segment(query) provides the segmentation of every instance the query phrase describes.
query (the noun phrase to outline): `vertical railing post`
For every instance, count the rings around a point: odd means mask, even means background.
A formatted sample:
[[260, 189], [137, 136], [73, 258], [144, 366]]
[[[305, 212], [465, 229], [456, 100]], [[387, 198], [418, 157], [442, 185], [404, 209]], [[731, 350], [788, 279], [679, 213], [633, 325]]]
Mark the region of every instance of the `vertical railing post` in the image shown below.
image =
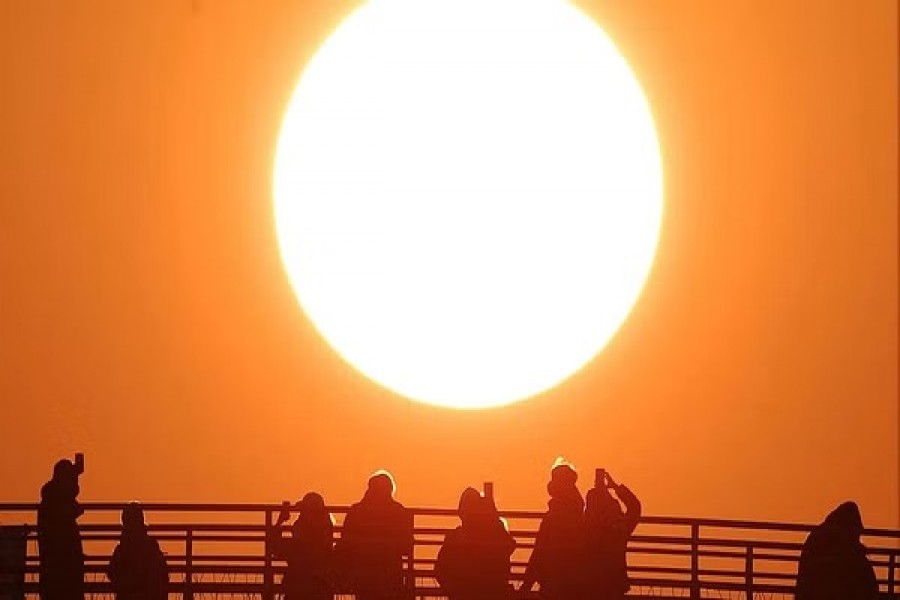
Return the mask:
[[185, 560], [184, 583], [184, 587], [183, 594], [184, 600], [193, 600], [193, 589], [192, 585], [193, 571], [193, 530], [189, 526], [186, 531], [185, 546]]
[[752, 545], [748, 545], [746, 549], [745, 562], [745, 588], [746, 600], [752, 600], [754, 592], [754, 580], [753, 576], [754, 572], [753, 559], [753, 553], [754, 549]]
[[888, 589], [887, 591], [890, 598], [895, 592], [895, 584], [896, 580], [895, 575], [895, 571], [897, 567], [897, 551], [892, 551], [889, 556], [888, 567], [888, 577], [887, 581]]
[[274, 596], [274, 578], [272, 560], [272, 551], [270, 544], [274, 534], [271, 509], [266, 509], [264, 515], [265, 520], [264, 535], [264, 557], [263, 580], [263, 591], [262, 600], [272, 600]]
[[691, 579], [690, 598], [693, 600], [699, 600], [700, 596], [699, 563], [699, 523], [691, 523]]
[[417, 585], [415, 573], [415, 513], [410, 510], [409, 517], [409, 525], [413, 536], [412, 543], [408, 550], [408, 558], [406, 580], [404, 583], [406, 588], [406, 597], [415, 600], [417, 591]]

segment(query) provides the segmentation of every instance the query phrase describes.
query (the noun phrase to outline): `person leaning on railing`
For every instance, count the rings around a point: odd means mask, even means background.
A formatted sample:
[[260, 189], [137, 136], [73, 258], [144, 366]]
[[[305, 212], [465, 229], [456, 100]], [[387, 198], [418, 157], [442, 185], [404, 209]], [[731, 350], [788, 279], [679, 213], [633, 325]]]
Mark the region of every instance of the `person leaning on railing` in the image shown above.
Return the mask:
[[336, 557], [346, 587], [360, 600], [394, 600], [408, 595], [404, 584], [403, 557], [412, 555], [413, 545], [413, 517], [411, 512], [393, 498], [395, 487], [393, 477], [385, 471], [379, 471], [370, 478], [363, 499], [350, 507], [344, 520], [340, 538], [335, 549]]
[[122, 511], [122, 532], [120, 540], [111, 557], [107, 573], [117, 600], [167, 600], [168, 572], [165, 558], [157, 541], [148, 534], [142, 506], [138, 503], [132, 501]]
[[509, 577], [511, 556], [515, 548], [515, 541], [497, 511], [491, 498], [483, 496], [471, 486], [462, 493], [458, 507], [461, 525], [447, 533], [437, 557], [434, 574], [442, 589], [452, 600], [500, 600], [510, 597]]
[[299, 515], [291, 526], [291, 537], [284, 537], [281, 531], [282, 525], [290, 518], [290, 509], [288, 504], [283, 508], [273, 529], [268, 546], [273, 557], [287, 562], [287, 570], [282, 583], [282, 588], [285, 600], [331, 600], [334, 590], [333, 532], [334, 528], [333, 518], [326, 508], [323, 497], [319, 493], [311, 492], [306, 494], [298, 504]]

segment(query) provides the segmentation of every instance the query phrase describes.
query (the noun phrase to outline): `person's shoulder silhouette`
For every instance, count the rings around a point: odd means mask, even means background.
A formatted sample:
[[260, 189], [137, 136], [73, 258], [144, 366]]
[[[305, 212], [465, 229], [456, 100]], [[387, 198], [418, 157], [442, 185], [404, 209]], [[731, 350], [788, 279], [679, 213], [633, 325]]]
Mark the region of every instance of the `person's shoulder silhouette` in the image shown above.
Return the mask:
[[878, 596], [878, 587], [873, 568], [866, 555], [866, 549], [860, 540], [863, 530], [861, 514], [855, 502], [844, 502], [832, 511], [808, 536], [802, 548], [798, 568], [798, 575], [795, 596], [796, 600], [875, 600]]
[[458, 507], [461, 524], [447, 533], [436, 560], [435, 575], [443, 590], [453, 600], [469, 600], [503, 598], [509, 595], [510, 557], [515, 548], [515, 541], [500, 518], [491, 498], [484, 497], [471, 486], [462, 493]]
[[111, 557], [107, 574], [118, 600], [163, 600], [167, 599], [168, 573], [166, 559], [157, 541], [148, 534], [142, 505], [136, 502], [131, 502], [122, 510], [122, 532], [120, 540]]
[[393, 497], [396, 488], [393, 477], [387, 471], [378, 471], [369, 478], [366, 491], [362, 499], [349, 508], [342, 525], [340, 538], [336, 547], [337, 556], [349, 585], [360, 599], [390, 597], [398, 594], [403, 585], [403, 557], [412, 553], [413, 544], [413, 514]]
[[385, 471], [380, 471], [370, 477], [364, 497], [349, 509], [344, 525], [345, 533], [352, 538], [358, 535], [362, 543], [386, 544], [398, 552], [406, 551], [412, 540], [412, 523], [411, 514], [401, 503], [394, 499], [395, 485], [393, 477]]

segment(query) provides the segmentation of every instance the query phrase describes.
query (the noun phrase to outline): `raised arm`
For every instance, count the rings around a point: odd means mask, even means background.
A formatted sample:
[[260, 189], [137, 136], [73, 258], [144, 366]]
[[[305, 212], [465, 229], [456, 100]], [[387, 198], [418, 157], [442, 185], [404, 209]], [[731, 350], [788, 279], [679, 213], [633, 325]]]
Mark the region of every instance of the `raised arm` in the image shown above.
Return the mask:
[[642, 507], [641, 503], [634, 493], [624, 484], [621, 484], [616, 487], [616, 494], [625, 506], [625, 511], [624, 520], [628, 534], [630, 535], [636, 527], [642, 513]]

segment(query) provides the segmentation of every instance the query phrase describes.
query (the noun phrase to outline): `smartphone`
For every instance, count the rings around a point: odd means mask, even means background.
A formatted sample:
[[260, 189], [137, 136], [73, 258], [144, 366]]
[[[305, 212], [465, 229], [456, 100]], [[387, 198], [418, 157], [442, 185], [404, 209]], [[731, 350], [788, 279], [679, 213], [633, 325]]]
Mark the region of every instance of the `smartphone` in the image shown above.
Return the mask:
[[595, 478], [594, 487], [599, 488], [606, 487], [606, 470], [602, 468], [597, 468], [595, 471]]
[[76, 472], [79, 476], [84, 473], [84, 454], [79, 452], [75, 454], [75, 459], [74, 463]]
[[285, 500], [282, 503], [281, 509], [277, 518], [279, 524], [290, 519], [291, 510], [291, 506], [290, 502]]
[[483, 496], [489, 500], [493, 500], [494, 494], [494, 487], [493, 482], [484, 482], [483, 487]]

